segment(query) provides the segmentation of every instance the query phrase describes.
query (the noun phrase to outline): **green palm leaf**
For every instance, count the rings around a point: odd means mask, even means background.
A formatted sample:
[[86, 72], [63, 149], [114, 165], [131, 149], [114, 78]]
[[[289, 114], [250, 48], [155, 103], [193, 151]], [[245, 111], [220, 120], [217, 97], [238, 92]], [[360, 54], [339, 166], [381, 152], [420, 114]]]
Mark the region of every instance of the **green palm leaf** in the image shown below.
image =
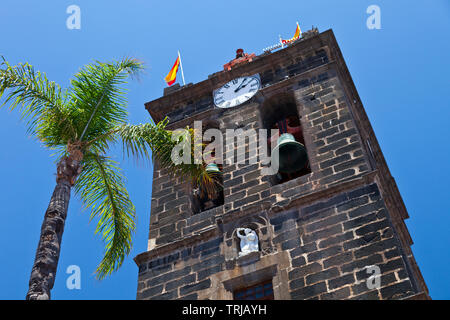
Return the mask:
[[77, 131], [79, 139], [83, 141], [89, 141], [108, 131], [115, 126], [125, 123], [127, 119], [125, 91], [122, 87], [129, 75], [130, 76], [136, 77], [144, 65], [135, 59], [126, 58], [118, 62], [112, 63], [104, 63], [98, 62], [88, 65], [77, 73], [71, 83], [70, 93], [71, 101], [70, 107], [74, 112], [74, 118], [77, 125]]
[[75, 189], [81, 198], [85, 207], [91, 209], [91, 220], [95, 217], [99, 219], [95, 233], [101, 234], [102, 239], [105, 243], [106, 251], [96, 271], [97, 277], [101, 279], [110, 274], [121, 266], [126, 255], [128, 255], [132, 247], [132, 234], [135, 229], [135, 208], [124, 185], [125, 180], [118, 163], [107, 157], [89, 153], [85, 155], [83, 163], [83, 169], [75, 185]]
[[33, 66], [27, 63], [21, 63], [16, 66], [12, 66], [2, 57], [2, 62], [0, 65], [0, 98], [8, 91], [3, 106], [10, 103], [9, 109], [13, 110], [18, 107], [23, 119], [27, 121], [28, 131], [42, 141], [46, 146], [51, 147], [65, 144], [74, 137], [75, 129], [66, 101], [67, 95], [67, 91], [62, 91], [61, 87], [54, 82], [49, 81], [44, 73], [34, 70]]
[[[114, 134], [118, 135], [123, 144], [123, 148], [126, 152], [128, 156], [133, 156], [139, 159], [141, 157], [148, 157], [151, 151], [161, 167], [165, 168], [172, 176], [191, 177], [194, 186], [201, 186], [201, 189], [210, 195], [214, 194], [216, 191], [222, 187], [218, 174], [207, 172], [203, 162], [197, 163], [194, 162], [195, 150], [196, 145], [201, 151], [204, 143], [195, 139], [194, 129], [186, 127], [185, 134], [174, 136], [174, 132], [165, 129], [168, 122], [167, 118], [155, 125], [151, 123], [136, 125], [123, 125], [114, 130]], [[173, 152], [175, 145], [182, 145], [187, 144], [186, 150], [190, 150], [190, 163], [175, 163]]]

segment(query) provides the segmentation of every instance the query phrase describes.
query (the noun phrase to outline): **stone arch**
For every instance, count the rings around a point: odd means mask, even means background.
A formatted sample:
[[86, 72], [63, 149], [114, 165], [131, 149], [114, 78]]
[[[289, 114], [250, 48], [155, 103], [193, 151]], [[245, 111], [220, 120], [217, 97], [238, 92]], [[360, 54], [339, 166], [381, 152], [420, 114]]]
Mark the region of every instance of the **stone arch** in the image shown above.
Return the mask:
[[238, 254], [240, 250], [240, 240], [236, 233], [237, 228], [249, 228], [255, 231], [258, 237], [258, 244], [260, 253], [263, 255], [271, 253], [275, 251], [272, 241], [272, 231], [270, 227], [266, 218], [260, 214], [261, 215], [255, 215], [244, 217], [229, 223], [226, 227], [224, 234], [225, 241], [226, 245], [226, 256], [233, 259], [238, 257]]
[[[280, 135], [284, 133], [291, 133], [296, 141], [306, 146], [298, 105], [293, 91], [286, 90], [281, 92], [276, 92], [266, 98], [262, 104], [260, 110], [260, 114], [262, 127], [268, 130], [274, 129], [278, 129]], [[311, 173], [310, 165], [308, 161], [303, 168], [293, 173], [283, 173], [279, 172], [271, 177], [269, 181], [270, 181], [272, 185], [283, 183], [307, 174]], [[267, 142], [268, 150], [272, 150], [276, 146], [277, 142], [276, 137], [271, 137], [269, 132], [269, 138]]]
[[[201, 186], [191, 183], [191, 209], [193, 214], [197, 214], [201, 212], [221, 206], [224, 204], [223, 178], [222, 179], [223, 168], [221, 163], [216, 163], [219, 170], [218, 174], [214, 173], [214, 178], [217, 182], [217, 188], [218, 188], [213, 196], [209, 196], [206, 191], [201, 189]], [[215, 119], [207, 119], [202, 121], [202, 138], [205, 131], [209, 129], [216, 129], [220, 130], [220, 121]]]

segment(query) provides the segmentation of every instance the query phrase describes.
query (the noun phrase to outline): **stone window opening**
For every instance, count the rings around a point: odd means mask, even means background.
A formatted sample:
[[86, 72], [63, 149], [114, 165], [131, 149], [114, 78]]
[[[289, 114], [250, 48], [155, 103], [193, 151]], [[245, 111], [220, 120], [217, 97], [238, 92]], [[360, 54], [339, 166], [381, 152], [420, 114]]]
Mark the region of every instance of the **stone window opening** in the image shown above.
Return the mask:
[[[272, 149], [276, 147], [280, 141], [279, 137], [284, 136], [283, 150], [285, 152], [280, 152], [280, 161], [283, 161], [283, 157], [289, 157], [303, 153], [306, 160], [304, 164], [292, 166], [287, 170], [280, 165], [280, 170], [275, 175], [271, 176], [270, 181], [272, 185], [280, 184], [305, 175], [311, 173], [311, 170], [307, 154], [305, 154], [306, 148], [303, 130], [294, 97], [292, 93], [282, 93], [275, 95], [267, 100], [263, 105], [261, 112], [263, 127], [268, 130], [269, 136], [267, 143], [270, 154], [272, 153]], [[270, 136], [270, 129], [278, 129], [278, 136]], [[294, 138], [295, 142], [290, 139]]]
[[[215, 150], [210, 153], [211, 162], [205, 163], [206, 169], [213, 179], [216, 186], [215, 192], [208, 194], [207, 190], [204, 190], [198, 183], [194, 182], [192, 184], [192, 198], [191, 205], [193, 214], [197, 214], [210, 209], [218, 207], [224, 204], [223, 177], [222, 178], [223, 171], [223, 167], [221, 163], [215, 163]], [[219, 121], [210, 120], [208, 121], [203, 121], [202, 126], [202, 138], [206, 130], [211, 129], [220, 129]], [[205, 148], [204, 145], [202, 152], [202, 155]], [[205, 140], [205, 145], [208, 144]]]
[[274, 300], [274, 296], [272, 279], [270, 279], [260, 283], [247, 287], [236, 290], [233, 293], [233, 300]]

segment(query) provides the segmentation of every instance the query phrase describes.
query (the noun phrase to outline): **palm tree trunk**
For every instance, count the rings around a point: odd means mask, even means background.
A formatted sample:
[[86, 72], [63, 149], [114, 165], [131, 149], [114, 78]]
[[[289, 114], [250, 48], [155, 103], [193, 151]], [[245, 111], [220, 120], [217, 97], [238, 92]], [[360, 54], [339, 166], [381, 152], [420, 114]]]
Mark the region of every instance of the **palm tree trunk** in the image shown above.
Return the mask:
[[26, 296], [26, 300], [46, 300], [50, 299], [50, 291], [53, 287], [55, 279], [60, 252], [62, 237], [69, 204], [71, 188], [80, 171], [79, 161], [75, 160], [70, 156], [62, 158], [57, 167], [57, 174], [56, 185], [45, 215], [41, 230], [40, 238], [29, 282], [29, 290]]

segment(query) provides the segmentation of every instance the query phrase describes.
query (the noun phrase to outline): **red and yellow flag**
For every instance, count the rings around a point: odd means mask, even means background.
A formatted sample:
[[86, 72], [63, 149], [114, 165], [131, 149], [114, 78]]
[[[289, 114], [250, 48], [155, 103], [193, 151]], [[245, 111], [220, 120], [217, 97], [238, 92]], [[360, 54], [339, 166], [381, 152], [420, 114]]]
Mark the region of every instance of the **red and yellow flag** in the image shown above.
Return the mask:
[[284, 44], [297, 40], [301, 35], [301, 30], [297, 21], [297, 25], [296, 30], [294, 35], [291, 39], [285, 40], [281, 40], [283, 44]]
[[291, 39], [298, 39], [301, 34], [301, 30], [297, 21], [297, 25], [295, 33], [293, 38]]
[[169, 87], [170, 86], [176, 81], [176, 77], [177, 73], [180, 63], [180, 56], [178, 56], [173, 66], [165, 78], [164, 78]]

